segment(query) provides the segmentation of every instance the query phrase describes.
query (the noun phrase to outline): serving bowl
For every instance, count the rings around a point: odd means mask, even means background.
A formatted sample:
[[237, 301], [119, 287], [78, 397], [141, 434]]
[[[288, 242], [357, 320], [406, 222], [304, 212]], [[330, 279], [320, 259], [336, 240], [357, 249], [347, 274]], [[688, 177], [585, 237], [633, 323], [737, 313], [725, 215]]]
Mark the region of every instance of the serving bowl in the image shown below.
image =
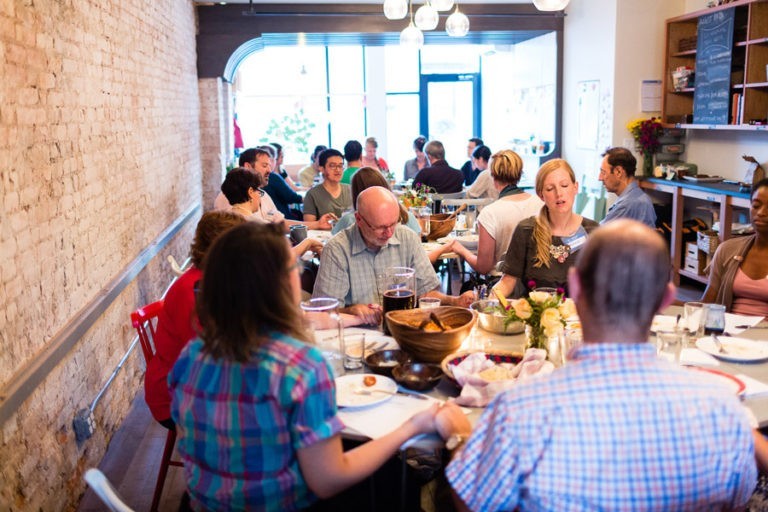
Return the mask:
[[504, 322], [505, 318], [498, 311], [494, 311], [499, 304], [499, 300], [487, 299], [476, 301], [470, 305], [470, 309], [476, 311], [478, 316], [478, 323], [481, 329], [494, 333], [506, 335], [519, 334], [525, 330], [525, 325], [521, 322], [511, 322], [505, 327]]
[[443, 372], [440, 366], [432, 364], [407, 362], [393, 368], [392, 375], [395, 381], [406, 388], [417, 391], [426, 391], [435, 387], [443, 376]]
[[[522, 360], [523, 356], [520, 352], [501, 350], [490, 350], [485, 352], [486, 358], [496, 363], [506, 363], [517, 364]], [[447, 355], [442, 361], [440, 365], [443, 372], [451, 381], [456, 382], [449, 365], [457, 365], [475, 351], [462, 351]]]
[[399, 365], [407, 363], [411, 361], [411, 356], [402, 350], [392, 349], [387, 349], [370, 353], [366, 356], [364, 361], [366, 366], [374, 373], [392, 378], [393, 369]]
[[[431, 363], [439, 363], [447, 355], [456, 351], [469, 334], [477, 319], [477, 312], [460, 307], [442, 306], [437, 308], [402, 310], [388, 312], [385, 317], [390, 332], [402, 349], [413, 355], [416, 360]], [[435, 314], [447, 329], [441, 331], [430, 319], [430, 314]]]
[[449, 218], [451, 214], [434, 214], [430, 216], [430, 231], [427, 236], [427, 240], [434, 241], [447, 235], [452, 231], [456, 223], [456, 217]]

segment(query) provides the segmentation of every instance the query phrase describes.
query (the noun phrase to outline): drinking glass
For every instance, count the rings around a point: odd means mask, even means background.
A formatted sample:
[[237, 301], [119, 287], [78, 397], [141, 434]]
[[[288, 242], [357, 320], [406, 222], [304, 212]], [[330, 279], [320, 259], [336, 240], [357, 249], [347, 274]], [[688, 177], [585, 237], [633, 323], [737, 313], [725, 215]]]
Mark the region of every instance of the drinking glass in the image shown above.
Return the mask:
[[[312, 330], [315, 341], [326, 359], [333, 361], [339, 361], [343, 359], [344, 345], [343, 323], [338, 311], [340, 305], [338, 300], [333, 298], [313, 298], [306, 301], [301, 302], [300, 306], [304, 313], [305, 318]], [[322, 335], [317, 333], [323, 331]]]
[[568, 326], [559, 334], [560, 342], [560, 357], [563, 366], [566, 365], [570, 351], [583, 343], [583, 335], [581, 327], [575, 326]]
[[344, 337], [342, 341], [343, 353], [343, 366], [345, 370], [356, 370], [362, 368], [363, 362], [362, 364], [365, 348], [365, 334], [351, 334]]
[[411, 207], [409, 210], [411, 214], [417, 221], [420, 227], [422, 239], [425, 241], [430, 232], [430, 219], [431, 209], [428, 207], [418, 208], [420, 207]]
[[441, 301], [439, 298], [431, 297], [423, 297], [419, 299], [418, 305], [420, 309], [427, 309], [436, 308], [441, 305]]
[[416, 286], [415, 273], [414, 269], [407, 267], [392, 267], [387, 269], [377, 277], [377, 286], [379, 294], [381, 297], [383, 330], [385, 335], [390, 335], [386, 320], [386, 313], [390, 311], [406, 309], [413, 309], [415, 306], [415, 294]]
[[693, 337], [700, 337], [703, 333], [703, 327], [702, 316], [704, 305], [702, 302], [686, 302], [684, 305], [684, 324]]
[[680, 362], [680, 357], [683, 346], [685, 342], [685, 333], [684, 329], [673, 328], [666, 330], [659, 329], [656, 333], [657, 347], [657, 354], [663, 358], [672, 361], [678, 365]]
[[704, 335], [722, 335], [725, 329], [725, 306], [718, 304], [705, 304], [703, 314], [704, 322]]

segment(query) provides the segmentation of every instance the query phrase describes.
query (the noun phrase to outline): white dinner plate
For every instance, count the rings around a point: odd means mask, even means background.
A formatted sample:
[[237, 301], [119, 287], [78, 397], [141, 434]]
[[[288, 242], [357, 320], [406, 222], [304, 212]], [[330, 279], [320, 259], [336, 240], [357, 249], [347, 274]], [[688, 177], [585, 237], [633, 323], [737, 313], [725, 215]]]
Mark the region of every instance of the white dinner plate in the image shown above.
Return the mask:
[[697, 348], [715, 357], [726, 361], [741, 362], [748, 362], [759, 361], [768, 359], [768, 343], [741, 338], [734, 337], [720, 336], [718, 338], [726, 352], [724, 353], [719, 352], [718, 347], [710, 336], [701, 338], [696, 341]]
[[[380, 403], [390, 399], [397, 391], [397, 385], [395, 381], [385, 376], [372, 374], [351, 374], [335, 378], [337, 407], [361, 407], [368, 406]], [[373, 377], [377, 380], [373, 386], [364, 386], [363, 379], [367, 376]], [[359, 388], [370, 390], [379, 390], [384, 392], [377, 392], [375, 391], [370, 394], [357, 394], [354, 390]]]
[[456, 239], [458, 241], [468, 249], [473, 250], [477, 249], [478, 244], [479, 240], [479, 235], [475, 234], [464, 234], [466, 235], [457, 236]]
[[309, 238], [313, 238], [319, 241], [324, 244], [333, 236], [330, 231], [320, 230], [308, 230], [307, 234]]

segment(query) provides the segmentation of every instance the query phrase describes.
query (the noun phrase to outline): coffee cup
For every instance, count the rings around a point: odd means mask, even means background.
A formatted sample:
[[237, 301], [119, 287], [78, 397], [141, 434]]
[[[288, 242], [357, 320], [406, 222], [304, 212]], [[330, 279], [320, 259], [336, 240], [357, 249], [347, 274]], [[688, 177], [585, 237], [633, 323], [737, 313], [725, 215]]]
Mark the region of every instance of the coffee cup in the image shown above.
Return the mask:
[[290, 227], [290, 234], [289, 236], [292, 243], [296, 245], [303, 241], [308, 236], [307, 229], [307, 225], [295, 225]]

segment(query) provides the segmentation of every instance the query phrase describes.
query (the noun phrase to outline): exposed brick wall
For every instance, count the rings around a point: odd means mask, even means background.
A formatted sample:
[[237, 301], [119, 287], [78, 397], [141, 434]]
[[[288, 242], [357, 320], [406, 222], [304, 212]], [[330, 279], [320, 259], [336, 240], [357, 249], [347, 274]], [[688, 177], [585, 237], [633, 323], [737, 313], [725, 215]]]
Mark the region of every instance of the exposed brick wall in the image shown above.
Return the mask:
[[224, 178], [227, 165], [234, 149], [232, 122], [233, 117], [232, 102], [232, 85], [220, 78], [199, 79], [199, 89], [201, 109], [200, 118], [202, 164], [203, 172], [203, 206], [206, 211], [213, 209], [213, 203], [220, 190], [220, 186]]
[[[200, 113], [195, 47], [195, 12], [190, 0], [126, 0], [116, 1], [0, 0], [0, 253], [0, 386], [9, 382], [15, 372], [47, 347], [52, 337], [185, 210], [201, 200]], [[160, 296], [170, 278], [165, 256], [185, 257], [194, 228], [194, 220], [152, 261], [9, 421], [0, 426], [0, 510], [73, 510], [84, 487], [81, 477], [83, 469], [98, 464], [111, 436], [141, 384], [140, 352], [136, 350], [96, 411], [98, 430], [95, 436], [78, 449], [70, 426], [75, 412], [90, 403], [135, 336], [128, 319], [131, 310]]]

